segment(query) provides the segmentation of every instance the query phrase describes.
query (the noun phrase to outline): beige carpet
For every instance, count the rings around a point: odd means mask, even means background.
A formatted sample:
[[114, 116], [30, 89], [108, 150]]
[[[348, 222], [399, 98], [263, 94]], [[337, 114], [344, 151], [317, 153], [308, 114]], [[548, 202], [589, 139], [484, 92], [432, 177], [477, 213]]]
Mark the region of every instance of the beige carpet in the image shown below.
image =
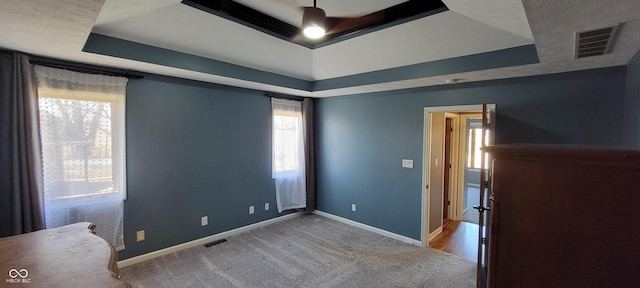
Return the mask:
[[123, 278], [135, 287], [456, 287], [475, 287], [475, 263], [465, 259], [428, 248], [417, 247], [327, 218], [313, 214], [307, 214], [229, 237], [228, 241], [208, 248], [201, 246], [180, 251], [120, 269]]

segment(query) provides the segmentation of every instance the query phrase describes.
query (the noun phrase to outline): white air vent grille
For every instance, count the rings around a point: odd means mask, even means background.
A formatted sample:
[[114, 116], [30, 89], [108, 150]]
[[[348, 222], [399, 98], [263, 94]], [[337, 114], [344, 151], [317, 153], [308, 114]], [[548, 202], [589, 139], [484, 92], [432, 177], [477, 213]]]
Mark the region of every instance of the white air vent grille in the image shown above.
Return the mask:
[[575, 59], [582, 58], [603, 55], [609, 52], [611, 47], [613, 38], [618, 27], [618, 24], [616, 26], [576, 33], [575, 55]]

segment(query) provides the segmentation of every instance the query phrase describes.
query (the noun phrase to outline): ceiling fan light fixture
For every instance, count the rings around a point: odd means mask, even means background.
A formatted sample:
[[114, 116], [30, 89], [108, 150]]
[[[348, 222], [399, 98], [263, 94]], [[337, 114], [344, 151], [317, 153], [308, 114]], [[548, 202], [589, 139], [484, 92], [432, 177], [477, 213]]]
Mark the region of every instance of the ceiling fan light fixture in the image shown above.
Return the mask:
[[326, 31], [326, 16], [325, 11], [319, 8], [315, 7], [305, 7], [302, 23], [303, 30], [303, 34], [307, 37], [311, 39], [317, 39], [321, 38], [325, 35]]
[[311, 39], [317, 39], [322, 38], [325, 34], [326, 33], [325, 29], [319, 26], [309, 26], [305, 28], [304, 28], [303, 32], [305, 36]]

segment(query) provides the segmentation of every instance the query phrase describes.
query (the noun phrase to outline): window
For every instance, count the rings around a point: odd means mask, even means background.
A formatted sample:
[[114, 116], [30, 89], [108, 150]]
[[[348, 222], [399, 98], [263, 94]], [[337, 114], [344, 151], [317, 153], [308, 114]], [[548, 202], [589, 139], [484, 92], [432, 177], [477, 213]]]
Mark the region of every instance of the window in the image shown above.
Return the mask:
[[40, 125], [42, 139], [43, 159], [49, 171], [48, 176], [59, 174], [60, 178], [55, 180], [60, 189], [51, 190], [49, 196], [55, 199], [73, 198], [114, 194], [119, 193], [124, 179], [119, 173], [122, 163], [112, 161], [124, 152], [111, 144], [119, 142], [118, 135], [112, 130], [120, 125], [112, 116], [114, 109], [121, 105], [116, 97], [103, 97], [99, 99], [87, 100], [93, 97], [71, 97], [71, 93], [67, 95], [58, 95], [54, 92], [42, 88], [39, 99]]
[[298, 138], [301, 137], [300, 116], [295, 113], [291, 113], [283, 111], [278, 111], [273, 115], [274, 119], [274, 172], [276, 173], [295, 172], [299, 166], [299, 148], [300, 142]]
[[273, 160], [272, 175], [275, 180], [276, 190], [276, 202], [279, 212], [284, 210], [302, 208], [306, 207], [306, 188], [304, 146], [302, 110], [300, 101], [295, 101], [272, 98], [273, 136]]
[[[467, 159], [467, 168], [474, 169], [481, 169], [482, 153], [480, 149], [482, 146], [482, 128], [469, 128], [468, 131], [468, 136]], [[485, 137], [485, 146], [488, 145], [489, 134], [489, 130], [486, 130]], [[488, 155], [485, 155], [485, 164], [488, 163]]]
[[97, 225], [97, 234], [112, 243], [116, 248], [123, 249], [122, 230], [122, 201], [125, 195], [125, 146], [124, 119], [126, 78], [79, 73], [60, 69], [36, 66], [36, 73], [38, 84], [38, 97], [42, 151], [45, 217], [46, 227], [51, 228], [84, 221], [91, 222]]

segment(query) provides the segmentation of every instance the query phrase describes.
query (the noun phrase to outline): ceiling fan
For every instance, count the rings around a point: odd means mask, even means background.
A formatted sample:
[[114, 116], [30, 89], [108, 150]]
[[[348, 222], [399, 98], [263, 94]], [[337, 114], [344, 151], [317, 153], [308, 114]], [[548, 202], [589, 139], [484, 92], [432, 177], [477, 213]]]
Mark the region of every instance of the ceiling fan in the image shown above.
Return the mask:
[[384, 20], [384, 12], [380, 11], [359, 17], [327, 17], [325, 11], [322, 9], [317, 7], [316, 0], [314, 0], [313, 7], [303, 7], [302, 31], [305, 37], [312, 39], [319, 39], [329, 34], [335, 34], [349, 31], [349, 30], [366, 27]]

